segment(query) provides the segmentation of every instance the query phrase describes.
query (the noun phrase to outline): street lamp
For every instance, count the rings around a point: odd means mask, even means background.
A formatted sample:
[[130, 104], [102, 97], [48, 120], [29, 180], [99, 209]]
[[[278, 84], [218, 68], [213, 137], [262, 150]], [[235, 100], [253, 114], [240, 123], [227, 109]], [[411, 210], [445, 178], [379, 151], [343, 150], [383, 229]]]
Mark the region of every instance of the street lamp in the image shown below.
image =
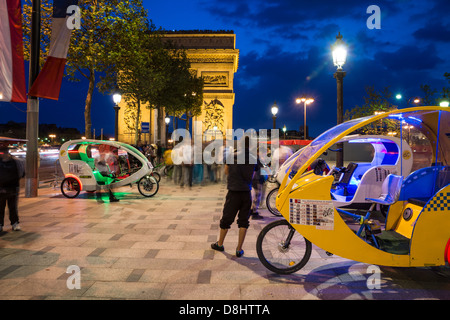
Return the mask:
[[416, 97], [409, 99], [412, 100], [413, 103], [417, 105], [421, 102], [421, 99], [419, 97]]
[[122, 97], [120, 93], [115, 93], [113, 96], [113, 100], [115, 104], [114, 108], [115, 112], [115, 135], [114, 137], [115, 141], [118, 141], [118, 128], [119, 112], [120, 108], [119, 105], [121, 101]]
[[449, 107], [449, 100], [444, 93], [443, 99], [440, 102], [440, 106], [443, 107]]
[[306, 117], [306, 108], [307, 104], [314, 102], [314, 99], [310, 98], [309, 98], [301, 97], [303, 98], [298, 98], [296, 99], [296, 103], [299, 104], [302, 102], [304, 103], [304, 140], [307, 140]]
[[51, 143], [53, 146], [54, 142], [54, 138], [56, 138], [56, 135], [54, 134], [50, 134], [49, 136], [51, 139]]
[[[332, 48], [333, 64], [337, 67], [337, 71], [334, 74], [334, 78], [336, 78], [337, 84], [337, 124], [341, 124], [343, 121], [343, 79], [347, 73], [342, 70], [343, 66], [346, 62], [347, 54], [347, 46], [343, 40], [342, 41], [343, 36], [339, 33], [336, 37], [336, 42], [333, 44]], [[343, 144], [339, 142], [338, 147], [339, 150], [336, 155], [336, 167], [343, 167]]]
[[273, 116], [272, 119], [273, 117], [273, 129], [276, 129], [276, 116], [279, 110], [275, 100], [273, 107], [272, 105], [271, 111]]
[[282, 130], [284, 134], [284, 139], [286, 139], [286, 131], [287, 129], [285, 124], [282, 129]]
[[411, 138], [411, 134], [410, 132], [412, 128], [413, 130], [414, 126], [410, 125], [407, 124], [407, 122], [404, 126], [403, 124], [403, 129], [408, 129], [408, 133], [407, 138], [408, 143], [410, 142]]
[[165, 119], [166, 129], [166, 148], [168, 145], [168, 129], [170, 121], [170, 119], [169, 115], [166, 115]]
[[[409, 104], [414, 105], [419, 105], [420, 102], [421, 104], [421, 98], [416, 96], [414, 96], [409, 98], [406, 104], [406, 106], [407, 108]], [[403, 98], [402, 94], [399, 93], [394, 97], [398, 100], [402, 100]]]

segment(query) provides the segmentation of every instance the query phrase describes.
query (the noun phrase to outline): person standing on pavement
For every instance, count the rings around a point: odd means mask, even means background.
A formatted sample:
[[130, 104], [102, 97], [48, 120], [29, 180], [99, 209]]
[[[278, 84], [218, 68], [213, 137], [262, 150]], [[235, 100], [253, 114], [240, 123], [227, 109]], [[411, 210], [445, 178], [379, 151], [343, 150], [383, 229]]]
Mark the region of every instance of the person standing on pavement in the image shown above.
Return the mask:
[[[249, 137], [244, 137], [244, 150], [238, 149], [238, 153], [231, 154], [231, 159], [228, 158], [225, 165], [225, 173], [227, 176], [227, 187], [228, 191], [224, 205], [222, 217], [220, 221], [220, 227], [219, 240], [211, 245], [211, 248], [218, 251], [224, 251], [223, 244], [228, 231], [237, 216], [238, 216], [237, 223], [239, 228], [238, 239], [238, 243], [236, 249], [236, 256], [241, 257], [244, 253], [242, 248], [249, 225], [249, 219], [252, 200], [251, 196], [252, 182], [253, 175], [256, 169], [257, 160], [255, 155], [250, 152], [249, 145]], [[242, 155], [245, 160], [241, 163]]]
[[252, 219], [264, 219], [258, 212], [265, 190], [265, 177], [262, 171], [264, 167], [259, 157], [258, 157], [257, 161], [256, 170], [253, 176], [252, 183], [252, 198], [251, 215]]
[[18, 202], [20, 186], [20, 179], [25, 176], [25, 166], [23, 161], [9, 154], [8, 145], [0, 143], [0, 232], [3, 232], [5, 210], [8, 203], [9, 214], [9, 218], [12, 226], [12, 230], [15, 231], [21, 230], [19, 223], [18, 208]]
[[183, 150], [183, 146], [181, 145], [183, 141], [183, 136], [179, 136], [179, 141], [177, 144], [173, 149], [171, 153], [171, 159], [173, 163], [174, 168], [173, 171], [173, 181], [175, 185], [180, 185], [183, 177], [182, 176], [182, 172]]
[[182, 179], [180, 185], [180, 187], [184, 187], [184, 185], [188, 186], [190, 188], [192, 187], [193, 173], [193, 149], [191, 145], [192, 144], [184, 144], [182, 148]]

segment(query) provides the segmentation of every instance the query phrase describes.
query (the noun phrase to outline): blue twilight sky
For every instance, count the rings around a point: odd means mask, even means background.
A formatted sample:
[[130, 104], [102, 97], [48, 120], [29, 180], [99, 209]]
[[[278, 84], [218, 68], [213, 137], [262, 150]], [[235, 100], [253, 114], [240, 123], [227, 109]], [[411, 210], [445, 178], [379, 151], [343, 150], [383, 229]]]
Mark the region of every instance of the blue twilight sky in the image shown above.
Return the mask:
[[[365, 86], [374, 86], [378, 91], [388, 86], [393, 93], [401, 92], [404, 98], [399, 104], [401, 108], [406, 106], [406, 100], [413, 96], [421, 96], [420, 84], [427, 84], [440, 92], [444, 86], [449, 86], [442, 74], [450, 71], [449, 53], [450, 49], [450, 0], [400, 0], [396, 1], [326, 0], [307, 1], [297, 0], [200, 0], [180, 1], [143, 0], [152, 21], [156, 26], [168, 30], [233, 30], [236, 35], [236, 46], [240, 51], [239, 67], [235, 77], [234, 87], [236, 95], [234, 111], [234, 128], [271, 128], [272, 124], [270, 109], [275, 99], [280, 109], [277, 121], [278, 128], [284, 125], [289, 129], [298, 129], [303, 123], [303, 109], [295, 104], [295, 98], [302, 95], [312, 96], [316, 101], [307, 109], [307, 121], [311, 135], [316, 135], [336, 124], [336, 84], [330, 48], [340, 31], [343, 39], [349, 46], [349, 55], [344, 69], [347, 73], [344, 82], [344, 108], [348, 109], [364, 103]], [[78, 128], [84, 132], [84, 102], [87, 91], [87, 83], [74, 84], [64, 81], [59, 101], [40, 100], [40, 122]], [[92, 123], [98, 134], [103, 127], [105, 133], [114, 134], [114, 115], [112, 98], [95, 92], [92, 108]], [[26, 122], [26, 104], [0, 103], [0, 124], [10, 120]], [[369, 29], [366, 23], [371, 14], [366, 12], [369, 5], [377, 5], [381, 11], [381, 29]]]

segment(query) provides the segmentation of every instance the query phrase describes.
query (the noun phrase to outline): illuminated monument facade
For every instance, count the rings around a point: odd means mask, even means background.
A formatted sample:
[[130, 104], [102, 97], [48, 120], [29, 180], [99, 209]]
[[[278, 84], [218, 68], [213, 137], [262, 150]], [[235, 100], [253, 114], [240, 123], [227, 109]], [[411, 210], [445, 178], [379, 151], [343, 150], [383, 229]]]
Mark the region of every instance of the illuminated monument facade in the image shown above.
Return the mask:
[[[207, 141], [217, 138], [223, 133], [225, 139], [226, 129], [233, 129], [233, 109], [235, 98], [235, 94], [233, 89], [234, 75], [237, 71], [238, 67], [239, 51], [236, 47], [236, 35], [231, 31], [175, 31], [164, 33], [165, 37], [178, 47], [185, 49], [190, 62], [192, 73], [204, 78], [204, 101], [201, 115], [192, 119], [192, 132], [203, 132], [203, 140]], [[158, 120], [157, 110], [142, 107], [141, 123], [145, 124], [141, 127], [141, 142], [157, 143], [157, 126]], [[119, 116], [119, 141], [134, 143], [135, 134], [132, 123], [126, 109], [126, 102], [121, 102]], [[161, 133], [161, 143], [166, 142], [164, 115], [159, 118]], [[200, 121], [202, 127], [198, 128]], [[182, 124], [179, 128], [185, 128]]]

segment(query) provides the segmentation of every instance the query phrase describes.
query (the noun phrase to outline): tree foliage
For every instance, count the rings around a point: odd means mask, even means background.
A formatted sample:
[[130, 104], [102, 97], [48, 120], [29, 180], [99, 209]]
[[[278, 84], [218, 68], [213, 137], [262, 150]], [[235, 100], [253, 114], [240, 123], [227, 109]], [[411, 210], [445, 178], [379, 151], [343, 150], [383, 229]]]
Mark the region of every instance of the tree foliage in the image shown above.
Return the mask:
[[[446, 100], [448, 101], [450, 97], [450, 87], [448, 87], [444, 86], [438, 96], [435, 95], [438, 93], [438, 89], [432, 88], [428, 85], [423, 83], [420, 87], [423, 92], [422, 103], [422, 105], [431, 106], [435, 105], [438, 106], [442, 100]], [[446, 72], [445, 74], [444, 72], [444, 77], [450, 85], [450, 73]]]
[[[97, 80], [97, 75], [106, 71], [110, 65], [113, 55], [110, 48], [116, 43], [124, 40], [125, 31], [131, 26], [142, 22], [147, 13], [144, 9], [141, 0], [108, 0], [104, 1], [92, 0], [80, 0], [78, 4], [81, 10], [81, 29], [73, 30], [67, 60], [65, 72], [70, 81], [78, 82], [84, 78], [88, 80], [89, 85], [85, 103], [85, 134], [87, 138], [91, 138], [91, 112], [92, 98], [96, 84], [103, 92], [108, 91], [108, 84], [113, 83], [109, 77], [101, 76]], [[41, 0], [41, 45], [40, 63], [43, 64], [48, 54], [51, 36], [53, 4], [51, 0]], [[31, 27], [31, 0], [26, 0], [23, 8], [24, 16], [23, 22], [24, 34], [25, 58], [29, 59]]]
[[[39, 61], [41, 68], [44, 64], [49, 50], [51, 31], [51, 27], [53, 7], [52, 2], [44, 0], [42, 0], [41, 5], [41, 26], [40, 49], [40, 59]], [[31, 45], [31, 26], [32, 0], [25, 0], [23, 7], [23, 27], [24, 49], [24, 56], [25, 60], [30, 61]]]
[[[373, 86], [368, 86], [366, 89], [366, 95], [364, 98], [364, 104], [361, 106], [357, 106], [354, 108], [345, 112], [344, 121], [357, 118], [374, 115], [380, 113], [388, 112], [397, 109], [397, 106], [390, 103], [390, 99], [392, 98], [392, 94], [388, 87], [384, 88], [381, 92], [377, 92]], [[387, 134], [390, 132], [397, 131], [399, 127], [394, 121], [387, 119], [383, 119], [383, 120], [372, 123], [360, 129], [359, 132], [366, 134]]]

